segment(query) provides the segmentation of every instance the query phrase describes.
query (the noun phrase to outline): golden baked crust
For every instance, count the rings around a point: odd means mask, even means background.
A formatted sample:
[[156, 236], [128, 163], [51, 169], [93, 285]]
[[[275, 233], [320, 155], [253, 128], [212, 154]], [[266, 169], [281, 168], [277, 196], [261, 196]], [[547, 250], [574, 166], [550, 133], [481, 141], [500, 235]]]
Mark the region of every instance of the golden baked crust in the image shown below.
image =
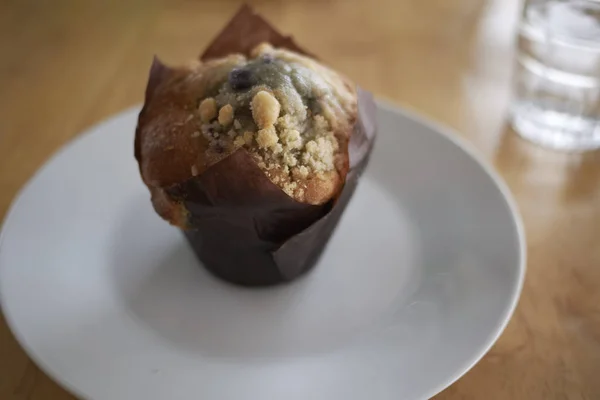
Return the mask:
[[357, 116], [357, 100], [354, 86], [342, 76], [310, 58], [284, 49], [275, 49], [266, 43], [254, 48], [249, 58], [237, 54], [203, 63], [195, 62], [183, 67], [169, 70], [168, 76], [160, 81], [147, 98], [138, 123], [136, 151], [143, 180], [150, 188], [155, 209], [164, 218], [179, 226], [183, 225], [185, 208], [170, 198], [163, 189], [203, 173], [207, 168], [241, 148], [249, 152], [270, 180], [296, 201], [316, 205], [323, 204], [336, 196], [342, 189], [349, 166], [348, 144]]

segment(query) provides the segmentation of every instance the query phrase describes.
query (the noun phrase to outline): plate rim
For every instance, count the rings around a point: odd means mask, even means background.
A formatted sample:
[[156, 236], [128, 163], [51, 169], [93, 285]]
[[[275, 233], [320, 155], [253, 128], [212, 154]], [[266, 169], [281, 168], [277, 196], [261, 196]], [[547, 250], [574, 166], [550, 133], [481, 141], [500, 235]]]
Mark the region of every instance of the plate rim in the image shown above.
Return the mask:
[[469, 372], [490, 350], [505, 330], [515, 311], [522, 294], [527, 266], [527, 247], [525, 227], [519, 208], [513, 194], [502, 176], [471, 142], [457, 134], [456, 130], [437, 121], [431, 117], [426, 116], [407, 105], [396, 105], [387, 99], [379, 97], [376, 101], [378, 106], [387, 111], [404, 116], [432, 129], [462, 150], [476, 162], [491, 179], [495, 184], [507, 205], [515, 225], [518, 240], [519, 260], [517, 281], [508, 306], [501, 317], [495, 333], [490, 336], [485, 344], [475, 353], [478, 353], [454, 374], [449, 379], [446, 383], [440, 384], [437, 388], [430, 391], [425, 398], [430, 398], [440, 393]]
[[[490, 350], [505, 330], [513, 316], [522, 294], [527, 266], [527, 256], [526, 233], [521, 213], [512, 193], [502, 176], [471, 142], [457, 134], [456, 130], [413, 108], [409, 105], [395, 103], [391, 100], [377, 95], [375, 99], [378, 109], [409, 119], [434, 131], [464, 152], [473, 159], [492, 181], [500, 193], [507, 205], [514, 222], [518, 245], [519, 257], [516, 285], [514, 285], [508, 304], [498, 319], [498, 325], [485, 341], [483, 345], [475, 351], [473, 356], [462, 365], [446, 380], [432, 386], [424, 398], [428, 399], [440, 393], [469, 372]], [[137, 104], [101, 119], [85, 128], [64, 143], [48, 157], [42, 163], [17, 192], [11, 202], [0, 226], [0, 253], [6, 235], [18, 209], [22, 204], [21, 199], [36, 179], [48, 165], [108, 121], [123, 117], [133, 112], [139, 112], [142, 104]], [[88, 397], [63, 377], [55, 373], [51, 367], [36, 354], [18, 331], [4, 305], [4, 295], [0, 289], [0, 309], [6, 322], [7, 327], [26, 354], [44, 373], [70, 394], [83, 399]]]

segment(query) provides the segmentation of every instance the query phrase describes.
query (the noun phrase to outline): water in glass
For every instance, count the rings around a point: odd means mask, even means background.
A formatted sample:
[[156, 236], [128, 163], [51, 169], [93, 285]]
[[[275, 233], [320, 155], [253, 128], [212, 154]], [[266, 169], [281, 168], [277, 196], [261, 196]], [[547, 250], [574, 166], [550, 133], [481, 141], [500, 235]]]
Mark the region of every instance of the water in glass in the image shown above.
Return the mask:
[[512, 125], [519, 134], [535, 142], [554, 148], [568, 150], [584, 150], [600, 148], [600, 0], [528, 0], [525, 5], [519, 30], [517, 63], [514, 75], [514, 98], [511, 108]]

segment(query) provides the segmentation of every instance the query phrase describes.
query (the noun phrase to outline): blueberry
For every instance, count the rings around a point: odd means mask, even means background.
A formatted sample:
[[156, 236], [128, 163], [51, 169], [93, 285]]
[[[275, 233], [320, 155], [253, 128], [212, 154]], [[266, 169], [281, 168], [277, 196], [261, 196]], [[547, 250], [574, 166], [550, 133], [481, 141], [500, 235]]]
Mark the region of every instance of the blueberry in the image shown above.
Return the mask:
[[251, 70], [243, 68], [237, 68], [232, 70], [229, 74], [229, 82], [231, 86], [234, 90], [240, 90], [247, 89], [253, 86], [255, 81], [254, 76]]

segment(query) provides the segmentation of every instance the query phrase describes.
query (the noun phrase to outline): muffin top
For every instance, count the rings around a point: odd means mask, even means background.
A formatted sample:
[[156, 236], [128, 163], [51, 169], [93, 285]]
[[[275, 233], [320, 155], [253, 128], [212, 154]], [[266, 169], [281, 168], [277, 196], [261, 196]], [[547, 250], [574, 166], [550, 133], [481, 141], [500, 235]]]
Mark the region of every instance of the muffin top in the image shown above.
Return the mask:
[[148, 97], [138, 125], [140, 132], [141, 171], [145, 182], [157, 188], [172, 185], [201, 174], [208, 168], [240, 148], [244, 148], [255, 160], [258, 166], [270, 180], [296, 201], [309, 204], [324, 204], [342, 189], [348, 169], [348, 142], [356, 119], [357, 105], [355, 88], [345, 78], [310, 58], [284, 49], [275, 49], [266, 43], [254, 48], [249, 57], [236, 54], [202, 63], [198, 62], [173, 70], [167, 79], [162, 80]]

